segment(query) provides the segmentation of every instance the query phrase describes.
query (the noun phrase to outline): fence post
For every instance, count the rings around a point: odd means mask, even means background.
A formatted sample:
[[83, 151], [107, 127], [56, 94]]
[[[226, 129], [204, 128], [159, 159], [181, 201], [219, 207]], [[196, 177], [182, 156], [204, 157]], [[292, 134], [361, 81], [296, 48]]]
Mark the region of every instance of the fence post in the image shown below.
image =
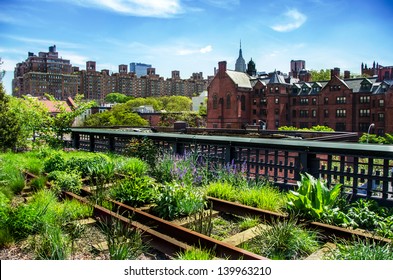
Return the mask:
[[230, 145], [229, 145], [225, 147], [225, 162], [227, 163], [231, 163], [236, 157], [236, 151], [235, 147], [234, 147]]
[[107, 136], [109, 137], [109, 147], [108, 147], [110, 152], [115, 152], [115, 137], [112, 135]]
[[71, 135], [72, 142], [72, 146], [73, 148], [78, 150], [80, 147], [80, 134], [75, 132], [72, 132]]
[[295, 178], [296, 180], [300, 180], [300, 173], [304, 173], [306, 172], [313, 176], [313, 177], [318, 178], [320, 173], [319, 170], [320, 164], [320, 160], [321, 159], [317, 158], [316, 154], [310, 153], [308, 151], [304, 151], [299, 153], [299, 157], [297, 158], [296, 159], [296, 166], [298, 166], [299, 170], [299, 172], [295, 174]]
[[89, 150], [90, 152], [94, 152], [95, 150], [95, 139], [94, 134], [89, 134], [90, 145]]
[[176, 141], [173, 146], [173, 149], [175, 154], [183, 156], [185, 152], [185, 147], [184, 143], [180, 143]]

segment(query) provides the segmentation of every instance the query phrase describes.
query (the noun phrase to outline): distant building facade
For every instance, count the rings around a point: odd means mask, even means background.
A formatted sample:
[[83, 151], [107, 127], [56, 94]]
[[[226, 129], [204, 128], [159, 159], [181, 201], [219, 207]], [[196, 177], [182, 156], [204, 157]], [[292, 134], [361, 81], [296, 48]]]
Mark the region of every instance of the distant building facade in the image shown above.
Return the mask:
[[203, 78], [202, 72], [195, 73], [188, 79], [180, 79], [180, 71], [173, 71], [171, 78], [165, 79], [156, 74], [156, 69], [147, 64], [135, 63], [130, 63], [130, 71], [128, 71], [128, 65], [124, 64], [119, 65], [118, 73], [111, 73], [106, 69], [97, 72], [96, 61], [86, 61], [86, 70], [81, 70], [77, 67], [73, 67], [68, 60], [63, 59], [59, 57], [55, 46], [50, 46], [48, 52], [40, 52], [38, 56], [29, 52], [26, 61], [17, 64], [14, 73], [14, 78], [12, 83], [13, 95], [19, 97], [30, 94], [32, 96], [41, 97], [47, 93], [59, 100], [64, 100], [79, 93], [84, 95], [87, 99], [102, 102], [108, 93], [118, 92], [128, 96], [141, 97], [176, 95], [186, 96], [191, 97], [195, 94], [207, 89], [208, 80]]
[[225, 61], [220, 61], [218, 67], [218, 72], [208, 87], [207, 128], [230, 128], [239, 129], [244, 128], [248, 125], [255, 125], [261, 122], [265, 124], [267, 129], [274, 130], [281, 126], [293, 126], [303, 128], [309, 128], [315, 125], [325, 125], [339, 131], [367, 132], [371, 122], [375, 124], [372, 132], [380, 135], [393, 132], [393, 80], [378, 81], [378, 77], [345, 79], [340, 78], [339, 68], [331, 70], [331, 77], [329, 81], [313, 82], [287, 82], [284, 76], [276, 71], [268, 77], [259, 78], [239, 71], [228, 70]]

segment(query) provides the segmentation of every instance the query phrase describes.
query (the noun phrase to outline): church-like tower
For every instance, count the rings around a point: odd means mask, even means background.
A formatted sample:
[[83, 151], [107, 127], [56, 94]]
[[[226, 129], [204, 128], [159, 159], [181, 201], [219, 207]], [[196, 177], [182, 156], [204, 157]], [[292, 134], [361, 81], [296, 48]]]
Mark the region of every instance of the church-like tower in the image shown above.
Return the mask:
[[236, 61], [235, 67], [235, 71], [242, 72], [246, 72], [246, 64], [244, 59], [242, 55], [241, 40], [240, 42], [239, 56], [238, 59]]

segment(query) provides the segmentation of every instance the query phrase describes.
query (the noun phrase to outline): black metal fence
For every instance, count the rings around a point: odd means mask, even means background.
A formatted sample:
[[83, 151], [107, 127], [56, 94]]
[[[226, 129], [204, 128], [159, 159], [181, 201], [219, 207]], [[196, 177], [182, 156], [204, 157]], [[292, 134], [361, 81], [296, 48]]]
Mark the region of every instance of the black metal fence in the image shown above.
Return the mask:
[[231, 163], [242, 165], [246, 168], [248, 176], [256, 178], [267, 178], [283, 189], [291, 189], [300, 178], [300, 173], [308, 172], [314, 176], [324, 178], [329, 185], [339, 183], [343, 184], [343, 190], [353, 198], [364, 197], [375, 199], [382, 205], [393, 206], [392, 174], [393, 166], [393, 146], [337, 142], [324, 142], [301, 140], [282, 140], [272, 139], [193, 135], [169, 133], [151, 133], [127, 132], [108, 129], [84, 129], [72, 128], [71, 144], [73, 148], [94, 152], [103, 152], [108, 151], [118, 153], [122, 153], [132, 138], [147, 138], [153, 140], [156, 145], [177, 154], [183, 154], [189, 152], [198, 152], [213, 161], [224, 164]]

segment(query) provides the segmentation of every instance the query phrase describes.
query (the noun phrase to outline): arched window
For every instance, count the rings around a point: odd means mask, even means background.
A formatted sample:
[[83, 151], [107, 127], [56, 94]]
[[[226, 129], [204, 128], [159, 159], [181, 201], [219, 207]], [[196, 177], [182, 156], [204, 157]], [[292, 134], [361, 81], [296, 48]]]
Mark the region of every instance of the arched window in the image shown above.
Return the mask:
[[213, 109], [217, 109], [218, 106], [218, 102], [217, 95], [214, 95], [213, 98]]
[[245, 97], [243, 94], [241, 97], [241, 109], [242, 111], [246, 110]]
[[226, 99], [226, 107], [227, 109], [231, 109], [231, 95], [229, 94], [227, 94]]

